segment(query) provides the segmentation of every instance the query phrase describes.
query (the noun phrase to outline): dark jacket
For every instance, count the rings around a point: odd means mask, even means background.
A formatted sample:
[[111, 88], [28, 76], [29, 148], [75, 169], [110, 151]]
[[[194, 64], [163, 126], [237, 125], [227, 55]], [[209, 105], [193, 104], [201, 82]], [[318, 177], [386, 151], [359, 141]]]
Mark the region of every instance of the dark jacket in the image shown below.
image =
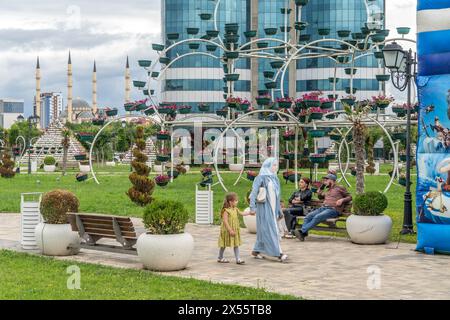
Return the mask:
[[[312, 191], [309, 189], [303, 190], [305, 191], [298, 190], [293, 193], [289, 199], [289, 204], [295, 207], [297, 206], [301, 206], [306, 203], [310, 201], [312, 198]], [[293, 204], [292, 201], [298, 196], [303, 203], [304, 204]]]

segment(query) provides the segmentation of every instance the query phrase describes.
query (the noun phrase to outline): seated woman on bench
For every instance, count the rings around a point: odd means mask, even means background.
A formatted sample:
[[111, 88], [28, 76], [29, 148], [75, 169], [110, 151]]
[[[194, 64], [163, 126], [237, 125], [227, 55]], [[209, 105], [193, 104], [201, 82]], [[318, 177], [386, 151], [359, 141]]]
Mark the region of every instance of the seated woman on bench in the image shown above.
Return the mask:
[[[304, 241], [305, 237], [308, 235], [308, 231], [320, 223], [328, 219], [335, 218], [342, 214], [344, 208], [347, 203], [351, 202], [352, 196], [344, 187], [337, 185], [336, 181], [337, 179], [336, 175], [332, 174], [328, 174], [324, 179], [323, 183], [318, 191], [318, 195], [321, 200], [323, 197], [323, 206], [311, 212], [305, 217], [304, 222], [300, 230], [295, 230], [294, 234], [300, 241]], [[324, 192], [327, 186], [328, 191]]]
[[296, 224], [296, 217], [305, 215], [305, 210], [304, 205], [310, 201], [312, 197], [312, 192], [310, 189], [310, 181], [307, 177], [300, 179], [298, 185], [299, 189], [293, 193], [289, 199], [289, 207], [283, 210], [286, 225], [289, 231], [293, 236]]

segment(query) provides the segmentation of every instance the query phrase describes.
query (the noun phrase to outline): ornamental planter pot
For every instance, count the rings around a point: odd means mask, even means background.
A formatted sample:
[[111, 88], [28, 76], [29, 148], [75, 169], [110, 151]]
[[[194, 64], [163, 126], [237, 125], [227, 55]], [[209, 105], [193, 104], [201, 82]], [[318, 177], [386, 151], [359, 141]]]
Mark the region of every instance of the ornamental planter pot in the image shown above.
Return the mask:
[[210, 106], [208, 105], [199, 105], [198, 107], [199, 111], [204, 112], [209, 112], [210, 108]]
[[316, 108], [321, 106], [321, 102], [318, 100], [303, 100], [303, 102], [306, 106], [308, 108], [314, 108], [312, 107]]
[[164, 181], [162, 182], [156, 182], [157, 185], [161, 187], [166, 187], [168, 185], [169, 181]]
[[208, 51], [213, 52], [217, 50], [217, 46], [215, 45], [206, 45], [207, 52]]
[[229, 51], [225, 52], [225, 57], [229, 59], [237, 59], [239, 56], [239, 52], [233, 51]]
[[261, 49], [269, 47], [268, 46], [268, 42], [259, 42], [255, 45], [257, 45], [257, 48]]
[[154, 108], [151, 107], [147, 109], [143, 112], [147, 115], [153, 115], [155, 112]]
[[167, 39], [170, 40], [178, 40], [179, 38], [179, 33], [168, 33], [167, 35]]
[[269, 89], [275, 89], [276, 87], [276, 82], [266, 82], [265, 85], [266, 88]]
[[138, 63], [139, 66], [142, 67], [147, 68], [151, 66], [151, 60], [139, 60]]
[[277, 32], [277, 28], [265, 28], [264, 30], [267, 36], [268, 35], [275, 35]]
[[54, 165], [44, 165], [44, 171], [47, 172], [54, 172], [56, 170], [56, 166]]
[[152, 49], [156, 51], [163, 51], [165, 47], [163, 46], [165, 45], [157, 44], [152, 44]]
[[390, 75], [388, 74], [384, 75], [386, 74], [381, 74], [383, 75], [376, 75], [376, 80], [380, 82], [384, 82], [390, 80]]
[[257, 104], [261, 106], [268, 105], [270, 103], [271, 99], [269, 98], [256, 98]]
[[316, 138], [324, 137], [326, 134], [325, 130], [319, 129], [313, 129], [308, 131], [308, 135], [311, 137]]
[[390, 104], [390, 102], [386, 101], [388, 102], [377, 102], [376, 104], [378, 108], [382, 109], [386, 109]]
[[229, 170], [233, 172], [240, 172], [244, 169], [244, 165], [242, 164], [229, 164]]
[[313, 120], [321, 120], [323, 117], [323, 113], [319, 112], [312, 112], [310, 115], [310, 119]]
[[217, 110], [216, 113], [216, 115], [224, 117], [227, 117], [228, 113], [228, 111], [226, 110]]
[[344, 98], [340, 100], [342, 102], [340, 103], [346, 104], [351, 106], [355, 104], [355, 99], [350, 99]]
[[338, 36], [343, 38], [348, 37], [350, 36], [351, 32], [350, 30], [341, 30], [337, 31]]
[[138, 255], [142, 263], [146, 269], [157, 271], [173, 271], [185, 269], [190, 261], [194, 248], [194, 238], [188, 233], [164, 235], [155, 235], [146, 233], [139, 236], [136, 246]]
[[247, 111], [249, 109], [250, 105], [248, 104], [242, 104], [238, 105], [238, 110], [243, 111]]
[[257, 31], [255, 30], [247, 30], [249, 31], [245, 31], [244, 34], [245, 37], [250, 38], [256, 37], [257, 33]]
[[312, 163], [322, 163], [326, 162], [326, 155], [322, 155], [320, 156], [310, 156], [309, 159]]
[[141, 88], [145, 87], [146, 83], [147, 82], [141, 81], [133, 81], [133, 85], [137, 88]]
[[36, 226], [35, 231], [36, 243], [42, 254], [50, 256], [67, 256], [79, 253], [80, 241], [78, 233], [73, 231], [70, 224], [54, 224], [40, 223]]
[[274, 77], [275, 73], [276, 72], [270, 71], [264, 71], [263, 74], [265, 78], [272, 79]]
[[323, 102], [320, 107], [323, 109], [328, 109], [326, 110], [333, 108], [333, 101], [329, 101], [327, 102]]
[[106, 115], [109, 117], [117, 116], [118, 112], [118, 110], [116, 109], [111, 109], [113, 110], [108, 110], [106, 111]]
[[243, 218], [245, 226], [248, 232], [252, 234], [256, 234], [257, 232], [256, 215], [247, 215], [249, 216], [244, 216]]
[[384, 244], [388, 239], [392, 226], [392, 220], [389, 216], [385, 215], [375, 216], [362, 216], [353, 214], [347, 218], [346, 224], [346, 228], [352, 242], [358, 244]]
[[278, 105], [280, 109], [287, 109], [291, 107], [292, 106], [292, 102], [290, 101], [280, 101], [282, 102], [278, 102]]
[[191, 108], [181, 108], [177, 110], [179, 111], [178, 112], [181, 114], [189, 114], [191, 112]]
[[170, 134], [162, 133], [158, 133], [156, 134], [157, 140], [170, 140]]
[[163, 162], [167, 162], [170, 158], [170, 156], [168, 155], [157, 155], [156, 158], [157, 161]]
[[218, 36], [219, 32], [220, 31], [214, 30], [207, 30], [206, 33], [209, 37], [214, 38], [216, 38]]

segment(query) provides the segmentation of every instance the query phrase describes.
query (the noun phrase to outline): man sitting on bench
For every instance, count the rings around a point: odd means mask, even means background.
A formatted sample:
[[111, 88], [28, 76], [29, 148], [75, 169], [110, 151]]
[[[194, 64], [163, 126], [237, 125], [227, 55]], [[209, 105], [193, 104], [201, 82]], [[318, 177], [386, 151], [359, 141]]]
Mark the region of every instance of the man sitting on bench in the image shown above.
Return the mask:
[[[337, 178], [335, 174], [328, 174], [324, 179], [322, 186], [319, 188], [318, 193], [319, 198], [323, 199], [323, 206], [311, 212], [305, 217], [304, 222], [300, 230], [295, 230], [294, 233], [300, 241], [304, 241], [305, 237], [308, 236], [308, 231], [320, 223], [328, 219], [335, 218], [342, 214], [346, 203], [351, 202], [352, 198], [351, 194], [342, 186], [338, 186], [336, 182]], [[325, 187], [329, 190], [325, 192]]]

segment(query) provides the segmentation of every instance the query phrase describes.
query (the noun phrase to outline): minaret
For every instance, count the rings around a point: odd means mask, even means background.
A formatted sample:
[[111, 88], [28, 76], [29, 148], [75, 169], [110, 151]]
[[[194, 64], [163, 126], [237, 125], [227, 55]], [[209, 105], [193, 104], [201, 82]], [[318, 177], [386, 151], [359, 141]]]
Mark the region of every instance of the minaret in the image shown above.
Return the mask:
[[[41, 117], [41, 79], [40, 64], [39, 57], [37, 57], [36, 72], [36, 87], [35, 106], [35, 115], [39, 117]], [[37, 127], [40, 128], [41, 126], [40, 127], [41, 120], [37, 123]]]
[[97, 77], [96, 62], [94, 61], [93, 73], [92, 82], [92, 111], [94, 115], [96, 115], [98, 110], [97, 103]]
[[127, 55], [126, 67], [125, 76], [125, 103], [130, 102], [131, 100], [131, 78], [129, 64], [129, 59]]
[[72, 69], [71, 54], [69, 50], [68, 67], [68, 74], [67, 72], [68, 78], [68, 84], [67, 103], [67, 119], [68, 123], [73, 121], [73, 115], [72, 117], [73, 111], [72, 107], [73, 97], [73, 91], [72, 93], [73, 86], [73, 82], [72, 75], [73, 77]]

